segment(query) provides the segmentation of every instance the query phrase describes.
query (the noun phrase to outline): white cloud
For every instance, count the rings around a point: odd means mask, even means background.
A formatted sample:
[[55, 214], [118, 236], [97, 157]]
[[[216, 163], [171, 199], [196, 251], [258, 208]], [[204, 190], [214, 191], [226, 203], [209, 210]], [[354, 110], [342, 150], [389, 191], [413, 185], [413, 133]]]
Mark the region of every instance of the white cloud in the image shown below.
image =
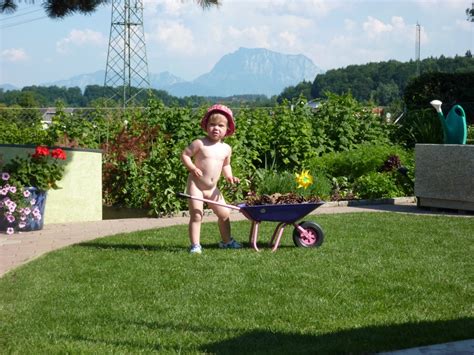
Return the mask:
[[257, 27], [253, 26], [241, 28], [241, 29], [231, 26], [230, 25], [227, 32], [232, 40], [237, 43], [241, 43], [242, 46], [249, 46], [258, 47], [266, 48], [270, 47], [270, 39], [269, 41], [270, 29], [266, 26], [261, 26]]
[[177, 54], [192, 54], [196, 50], [196, 46], [194, 44], [194, 37], [192, 31], [181, 23], [176, 21], [165, 21], [167, 22], [162, 22], [147, 35], [147, 39], [154, 41], [165, 47], [166, 50]]
[[102, 33], [90, 30], [91, 29], [80, 30], [72, 29], [68, 36], [56, 42], [56, 50], [60, 53], [64, 54], [64, 53], [68, 52], [71, 47], [79, 47], [92, 45], [93, 46], [104, 46], [108, 42]]
[[343, 1], [339, 1], [335, 0], [331, 1], [323, 0], [263, 0], [263, 1], [254, 2], [268, 14], [273, 15], [277, 14], [280, 15], [296, 15], [300, 17], [319, 18], [325, 17], [333, 11], [343, 6], [346, 6]]
[[369, 16], [367, 21], [363, 23], [363, 26], [362, 26], [368, 37], [372, 39], [377, 37], [384, 33], [393, 31], [393, 26], [389, 24], [386, 24], [379, 20], [370, 16]]
[[279, 38], [289, 47], [295, 47], [298, 42], [298, 40], [297, 36], [293, 33], [287, 32], [289, 31], [284, 31], [279, 34]]
[[20, 48], [9, 48], [11, 49], [6, 49], [1, 52], [1, 58], [6, 61], [11, 62], [19, 62], [24, 61], [28, 59], [28, 57], [24, 49]]
[[348, 31], [352, 31], [357, 28], [357, 23], [354, 21], [350, 19], [345, 19], [344, 22], [344, 28]]
[[455, 25], [455, 27], [464, 31], [471, 32], [471, 35], [473, 32], [471, 31], [474, 31], [474, 25], [473, 23], [466, 20], [456, 20]]

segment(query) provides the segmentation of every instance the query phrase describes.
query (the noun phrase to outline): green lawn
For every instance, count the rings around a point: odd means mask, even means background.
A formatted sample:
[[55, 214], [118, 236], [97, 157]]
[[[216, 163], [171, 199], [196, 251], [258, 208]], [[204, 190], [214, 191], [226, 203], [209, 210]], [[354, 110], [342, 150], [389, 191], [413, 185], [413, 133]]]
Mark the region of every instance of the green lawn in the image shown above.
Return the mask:
[[[274, 254], [266, 247], [260, 254], [248, 248], [241, 250], [221, 250], [217, 248], [217, 224], [203, 224], [203, 255], [188, 255], [187, 225], [114, 236], [66, 248], [49, 254], [11, 272], [0, 279], [0, 352], [5, 353], [200, 353], [258, 353], [377, 352], [474, 338], [473, 281], [474, 217], [419, 216], [389, 213], [359, 213], [307, 217], [321, 225], [326, 233], [325, 243], [317, 249], [298, 248], [293, 245], [290, 228], [286, 231], [280, 248]], [[248, 239], [249, 221], [233, 222], [234, 234], [239, 241]], [[260, 234], [262, 243], [268, 240], [277, 223], [262, 223]]]

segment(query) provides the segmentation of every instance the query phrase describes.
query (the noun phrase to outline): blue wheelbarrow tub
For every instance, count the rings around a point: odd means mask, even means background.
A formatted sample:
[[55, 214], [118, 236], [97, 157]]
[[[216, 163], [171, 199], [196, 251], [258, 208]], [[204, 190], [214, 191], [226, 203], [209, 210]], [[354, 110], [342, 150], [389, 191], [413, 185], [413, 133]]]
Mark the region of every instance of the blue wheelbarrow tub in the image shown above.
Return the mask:
[[324, 204], [324, 202], [307, 202], [309, 203], [289, 204], [280, 204], [262, 205], [248, 206], [245, 204], [238, 205], [241, 211], [247, 218], [258, 222], [265, 221], [271, 221], [289, 223], [293, 223], [302, 218], [317, 208]]

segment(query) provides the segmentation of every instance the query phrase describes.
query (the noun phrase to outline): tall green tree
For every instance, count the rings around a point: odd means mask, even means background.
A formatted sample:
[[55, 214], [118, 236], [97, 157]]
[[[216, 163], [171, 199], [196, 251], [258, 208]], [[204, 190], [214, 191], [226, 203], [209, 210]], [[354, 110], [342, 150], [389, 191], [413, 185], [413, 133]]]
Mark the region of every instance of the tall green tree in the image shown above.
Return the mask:
[[466, 9], [467, 21], [474, 22], [474, 2], [472, 6], [473, 7]]
[[[51, 18], [62, 18], [66, 16], [74, 14], [74, 13], [89, 14], [95, 11], [100, 6], [111, 2], [111, 0], [74, 0], [70, 1], [60, 0], [42, 0], [41, 3], [47, 15]], [[0, 0], [0, 13], [13, 13], [17, 10], [18, 4], [22, 0]], [[206, 8], [211, 6], [220, 4], [219, 0], [195, 0], [201, 7]], [[34, 3], [36, 0], [24, 0], [24, 2], [30, 3]]]

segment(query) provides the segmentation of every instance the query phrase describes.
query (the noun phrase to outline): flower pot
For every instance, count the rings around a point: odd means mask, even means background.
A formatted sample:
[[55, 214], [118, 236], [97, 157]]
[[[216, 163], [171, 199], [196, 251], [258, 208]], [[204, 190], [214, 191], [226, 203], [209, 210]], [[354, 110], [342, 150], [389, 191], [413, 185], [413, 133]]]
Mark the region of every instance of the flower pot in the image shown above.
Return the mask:
[[44, 216], [47, 192], [46, 191], [42, 191], [34, 187], [26, 187], [25, 190], [29, 192], [29, 196], [25, 198], [29, 205], [30, 212], [26, 215], [26, 219], [22, 222], [25, 224], [23, 228], [20, 228], [19, 225], [22, 221], [20, 218], [16, 218], [15, 221], [11, 222], [8, 221], [5, 215], [0, 216], [0, 231], [6, 232], [11, 235], [12, 231], [7, 232], [9, 228], [13, 228], [14, 232], [19, 232], [39, 230], [43, 229], [44, 220]]
[[39, 219], [35, 218], [31, 213], [27, 218], [26, 225], [21, 231], [29, 231], [40, 230], [43, 228], [44, 220], [45, 207], [46, 203], [47, 192], [39, 190], [34, 187], [28, 187], [27, 189], [31, 194], [31, 200], [35, 200], [37, 202], [32, 206], [33, 208], [37, 207], [39, 211], [41, 218]]

